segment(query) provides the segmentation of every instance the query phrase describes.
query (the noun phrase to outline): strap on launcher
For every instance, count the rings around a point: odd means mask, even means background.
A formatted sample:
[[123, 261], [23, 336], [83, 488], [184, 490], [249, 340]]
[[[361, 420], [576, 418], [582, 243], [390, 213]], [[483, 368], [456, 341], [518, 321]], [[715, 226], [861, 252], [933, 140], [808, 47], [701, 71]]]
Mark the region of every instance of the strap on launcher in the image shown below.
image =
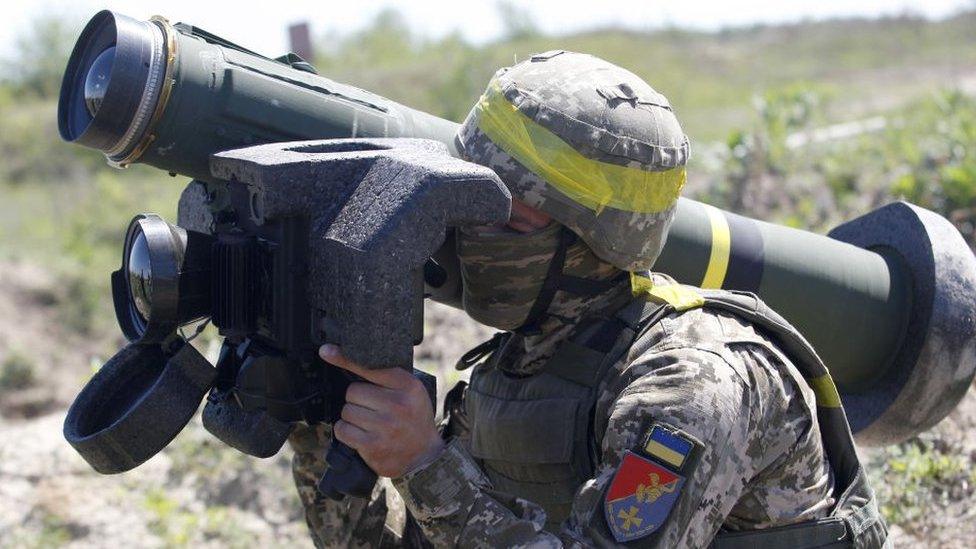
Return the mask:
[[[719, 293], [679, 284], [654, 284], [649, 272], [631, 273], [632, 294], [636, 297], [642, 297], [650, 302], [662, 305], [664, 310], [653, 314], [654, 320], [645, 323], [645, 330], [671, 312], [682, 312], [700, 307], [711, 306], [733, 313], [772, 333], [778, 342], [787, 344], [786, 353], [791, 356], [812, 354], [815, 358], [815, 352], [787, 322], [760, 303], [754, 295], [731, 292]], [[802, 364], [796, 364], [815, 393], [818, 408], [842, 408], [841, 399], [832, 377], [816, 357], [817, 371], [811, 371], [814, 360], [801, 360]]]

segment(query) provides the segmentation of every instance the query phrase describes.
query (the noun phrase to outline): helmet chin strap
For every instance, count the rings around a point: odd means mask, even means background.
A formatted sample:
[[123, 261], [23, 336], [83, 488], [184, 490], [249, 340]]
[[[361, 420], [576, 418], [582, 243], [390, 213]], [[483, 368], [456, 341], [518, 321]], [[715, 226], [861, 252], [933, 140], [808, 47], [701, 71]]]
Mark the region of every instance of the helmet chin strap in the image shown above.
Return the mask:
[[578, 238], [576, 234], [563, 225], [560, 231], [558, 246], [547, 271], [545, 280], [524, 322], [512, 331], [522, 336], [538, 335], [541, 331], [541, 324], [547, 313], [557, 292], [561, 290], [582, 296], [595, 296], [607, 291], [615, 286], [629, 274], [624, 272], [607, 280], [596, 280], [564, 274], [568, 248], [576, 242]]

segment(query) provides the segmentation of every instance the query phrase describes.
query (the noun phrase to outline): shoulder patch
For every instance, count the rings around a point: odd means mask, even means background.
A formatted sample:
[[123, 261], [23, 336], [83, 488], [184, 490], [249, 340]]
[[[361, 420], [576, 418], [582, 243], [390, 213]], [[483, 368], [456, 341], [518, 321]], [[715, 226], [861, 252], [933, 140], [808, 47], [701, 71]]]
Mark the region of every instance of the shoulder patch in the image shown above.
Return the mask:
[[658, 461], [663, 465], [671, 467], [678, 471], [682, 471], [692, 456], [693, 452], [699, 444], [693, 439], [682, 432], [656, 422], [647, 435], [642, 448], [642, 453]]
[[653, 533], [663, 525], [679, 496], [685, 477], [671, 471], [649, 459], [630, 451], [626, 451], [620, 464], [606, 493], [604, 505], [606, 520], [610, 530], [617, 542], [622, 543], [641, 538]]
[[663, 526], [679, 497], [685, 481], [694, 469], [704, 447], [697, 439], [681, 430], [660, 422], [655, 422], [636, 448], [625, 452], [605, 495], [604, 508], [606, 521], [610, 531], [618, 543], [626, 543], [652, 534]]

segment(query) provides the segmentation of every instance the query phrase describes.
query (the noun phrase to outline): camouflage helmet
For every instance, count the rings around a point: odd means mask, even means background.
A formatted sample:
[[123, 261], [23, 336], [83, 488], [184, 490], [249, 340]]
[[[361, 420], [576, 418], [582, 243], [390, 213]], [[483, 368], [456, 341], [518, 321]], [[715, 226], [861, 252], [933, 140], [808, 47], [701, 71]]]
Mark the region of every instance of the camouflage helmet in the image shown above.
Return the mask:
[[455, 141], [463, 158], [493, 168], [518, 199], [543, 211], [576, 233], [599, 257], [623, 270], [634, 272], [650, 269], [662, 248], [685, 177], [685, 169], [690, 147], [667, 99], [634, 74], [594, 56], [558, 50], [532, 56], [529, 60], [498, 71], [460, 129]]

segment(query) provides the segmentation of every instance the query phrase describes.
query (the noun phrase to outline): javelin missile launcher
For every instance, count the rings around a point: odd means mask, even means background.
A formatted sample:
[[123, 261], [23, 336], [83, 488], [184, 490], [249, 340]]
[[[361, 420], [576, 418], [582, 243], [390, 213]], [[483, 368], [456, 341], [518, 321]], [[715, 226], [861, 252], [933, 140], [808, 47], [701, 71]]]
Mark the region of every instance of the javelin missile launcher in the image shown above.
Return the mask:
[[[313, 350], [324, 341], [340, 342], [351, 357], [371, 367], [410, 366], [412, 346], [420, 338], [423, 296], [458, 307], [461, 281], [453, 248], [452, 227], [506, 220], [511, 196], [491, 171], [454, 158], [456, 124], [319, 75], [298, 57], [266, 58], [196, 27], [155, 18], [143, 22], [104, 10], [92, 19], [77, 42], [64, 77], [59, 106], [59, 127], [63, 139], [102, 151], [114, 166], [143, 163], [193, 179], [182, 195], [176, 226], [150, 215], [137, 217], [129, 228], [121, 269], [112, 277], [119, 323], [132, 343], [113, 358], [79, 395], [66, 420], [65, 436], [97, 470], [110, 473], [130, 469], [162, 449], [185, 424], [209, 391], [204, 424], [222, 440], [254, 456], [277, 453], [294, 421], [331, 421], [338, 387], [348, 382], [325, 373]], [[688, 284], [754, 292], [796, 326], [818, 350], [837, 383], [858, 442], [879, 445], [900, 441], [932, 426], [952, 410], [972, 382], [976, 363], [976, 259], [952, 224], [939, 215], [907, 203], [893, 203], [840, 226], [823, 236], [742, 217], [682, 198], [666, 246], [654, 268]], [[175, 335], [179, 326], [209, 317], [226, 340], [216, 369]], [[354, 471], [356, 456], [347, 454], [331, 470]], [[336, 482], [333, 493], [356, 493], [356, 482]]]

